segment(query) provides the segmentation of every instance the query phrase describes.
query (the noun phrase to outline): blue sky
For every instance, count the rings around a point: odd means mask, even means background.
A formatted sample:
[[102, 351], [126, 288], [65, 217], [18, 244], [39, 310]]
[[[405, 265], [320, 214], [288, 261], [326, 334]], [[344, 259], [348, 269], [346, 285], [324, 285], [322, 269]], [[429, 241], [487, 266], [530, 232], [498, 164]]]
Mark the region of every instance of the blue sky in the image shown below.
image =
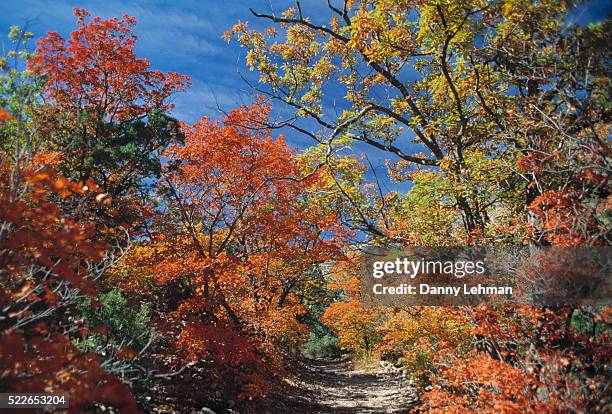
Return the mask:
[[[257, 23], [249, 11], [249, 7], [259, 11], [281, 11], [292, 5], [293, 1], [279, 0], [182, 0], [178, 1], [158, 0], [113, 0], [95, 1], [3, 0], [0, 16], [0, 32], [6, 33], [12, 24], [22, 25], [28, 19], [34, 19], [29, 28], [38, 37], [45, 35], [48, 31], [53, 30], [66, 37], [75, 26], [72, 10], [75, 6], [86, 8], [92, 14], [105, 18], [119, 16], [125, 13], [137, 17], [138, 24], [135, 31], [139, 38], [137, 48], [138, 56], [147, 58], [155, 69], [180, 72], [191, 77], [193, 84], [187, 93], [180, 94], [174, 99], [175, 107], [174, 116], [188, 122], [193, 122], [203, 115], [214, 117], [218, 115], [217, 106], [227, 109], [249, 102], [252, 93], [240, 78], [239, 72], [253, 79], [253, 75], [244, 66], [243, 54], [235, 44], [228, 44], [221, 39], [221, 35], [239, 20]], [[602, 19], [610, 12], [612, 2], [608, 0], [596, 0], [574, 14], [581, 23]], [[302, 0], [301, 5], [305, 14], [315, 16], [328, 16], [326, 0]], [[383, 158], [390, 156], [368, 150], [380, 176], [384, 176]], [[293, 146], [303, 147], [312, 143], [305, 138], [287, 131], [287, 140]]]
[[248, 2], [236, 0], [218, 1], [128, 1], [122, 0], [78, 1], [19, 0], [11, 3], [5, 2], [0, 17], [0, 30], [6, 33], [12, 24], [22, 25], [28, 19], [34, 19], [30, 27], [37, 37], [42, 36], [52, 29], [66, 38], [75, 25], [72, 10], [75, 6], [86, 8], [91, 14], [105, 18], [119, 16], [125, 13], [136, 17], [138, 24], [135, 31], [139, 38], [137, 49], [138, 56], [147, 58], [155, 69], [180, 72], [191, 77], [193, 84], [187, 93], [178, 95], [175, 99], [175, 116], [188, 122], [193, 122], [203, 115], [216, 115], [215, 98], [224, 109], [249, 100], [250, 93], [238, 74], [238, 70], [245, 72], [244, 65], [239, 62], [240, 50], [234, 45], [229, 45], [221, 39], [221, 35], [237, 21], [249, 18], [249, 7], [265, 9], [269, 7], [265, 0]]
[[[139, 38], [137, 45], [137, 55], [149, 59], [152, 68], [164, 71], [173, 71], [188, 75], [192, 80], [192, 85], [187, 92], [174, 97], [174, 116], [189, 123], [193, 122], [205, 115], [215, 118], [219, 115], [217, 105], [226, 110], [251, 101], [253, 93], [241, 78], [241, 74], [256, 83], [257, 76], [244, 66], [244, 52], [234, 43], [228, 44], [220, 36], [239, 20], [246, 21], [255, 26], [264, 24], [250, 14], [249, 8], [265, 12], [272, 10], [278, 13], [293, 5], [293, 1], [281, 0], [200, 0], [167, 1], [163, 0], [137, 1], [115, 0], [94, 1], [42, 0], [19, 0], [10, 4], [5, 0], [0, 17], [0, 33], [7, 33], [11, 25], [22, 25], [28, 19], [34, 19], [28, 28], [38, 37], [44, 36], [48, 31], [56, 31], [66, 38], [75, 27], [75, 20], [71, 10], [75, 7], [83, 7], [93, 15], [105, 18], [120, 16], [125, 13], [137, 18], [135, 32]], [[386, 178], [384, 160], [388, 155], [361, 145], [356, 148], [358, 152], [367, 151], [383, 183], [393, 188], [406, 190], [410, 183], [392, 184]], [[302, 0], [301, 5], [304, 12], [314, 16], [328, 16], [326, 0]], [[284, 130], [290, 146], [303, 148], [313, 143], [310, 138]]]
[[[250, 101], [252, 93], [240, 77], [238, 71], [247, 76], [254, 76], [244, 67], [243, 55], [235, 43], [229, 44], [221, 39], [222, 34], [239, 20], [257, 23], [249, 11], [250, 7], [259, 11], [281, 11], [290, 6], [291, 2], [275, 0], [223, 0], [190, 0], [170, 1], [160, 0], [136, 1], [116, 0], [80, 1], [18, 0], [10, 3], [4, 0], [0, 17], [0, 32], [7, 33], [11, 25], [22, 25], [28, 19], [33, 19], [29, 29], [38, 37], [44, 36], [48, 31], [56, 31], [66, 38], [75, 27], [75, 20], [71, 10], [76, 7], [84, 7], [93, 15], [105, 18], [120, 16], [125, 13], [138, 18], [135, 31], [139, 38], [137, 49], [138, 56], [147, 58], [154, 69], [179, 72], [191, 77], [193, 84], [187, 93], [175, 97], [175, 116], [188, 122], [193, 122], [203, 115], [217, 116], [217, 101], [225, 110]], [[315, 15], [327, 8], [325, 0], [301, 0], [302, 8]]]

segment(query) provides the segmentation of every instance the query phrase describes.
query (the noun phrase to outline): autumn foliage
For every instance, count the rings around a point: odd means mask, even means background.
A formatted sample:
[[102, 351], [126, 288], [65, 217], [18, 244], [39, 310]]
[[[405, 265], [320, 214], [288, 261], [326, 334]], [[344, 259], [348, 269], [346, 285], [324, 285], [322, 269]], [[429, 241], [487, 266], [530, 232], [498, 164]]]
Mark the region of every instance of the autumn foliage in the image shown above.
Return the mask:
[[[54, 196], [66, 197], [83, 194], [87, 189], [49, 171], [24, 170], [23, 181], [13, 181], [5, 174], [0, 181], [0, 219], [2, 223], [0, 274], [2, 293], [0, 303], [7, 317], [2, 320], [2, 340], [0, 344], [0, 367], [2, 371], [0, 382], [6, 391], [29, 392], [34, 389], [49, 392], [63, 392], [75, 397], [71, 403], [71, 410], [90, 410], [94, 401], [111, 405], [128, 412], [136, 408], [136, 404], [125, 384], [102, 368], [100, 356], [91, 353], [81, 354], [65, 334], [66, 326], [58, 314], [70, 299], [70, 289], [78, 289], [84, 294], [93, 295], [97, 291], [85, 264], [99, 262], [104, 253], [103, 246], [91, 240], [92, 227], [82, 225], [62, 216], [58, 208], [50, 199]], [[3, 171], [9, 166], [2, 164]]]
[[[303, 177], [293, 152], [281, 138], [273, 138], [269, 131], [253, 130], [268, 117], [269, 107], [261, 102], [235, 110], [219, 121], [203, 118], [193, 125], [183, 125], [185, 144], [169, 147], [165, 154], [168, 160], [158, 191], [166, 201], [164, 209], [156, 213], [153, 219], [158, 230], [148, 243], [138, 247], [126, 260], [126, 272], [119, 270], [112, 282], [142, 295], [144, 286], [156, 286], [170, 299], [163, 307], [165, 323], [172, 320], [171, 331], [180, 325], [175, 346], [181, 357], [180, 362], [210, 361], [215, 381], [235, 388], [239, 398], [251, 398], [265, 393], [269, 386], [267, 378], [275, 371], [291, 349], [299, 345], [307, 328], [296, 318], [305, 312], [295, 291], [307, 278], [307, 271], [318, 263], [337, 256], [343, 232], [333, 214], [310, 207], [308, 200], [320, 180], [318, 175]], [[135, 280], [133, 270], [141, 274]]]
[[[281, 13], [252, 12], [267, 28], [255, 29], [251, 22], [237, 22], [225, 36], [245, 49], [245, 65], [259, 74], [259, 87], [295, 116], [294, 130], [313, 122], [319, 129], [313, 139], [341, 153], [345, 141], [356, 142], [387, 154], [388, 173], [395, 181], [411, 181], [410, 191], [383, 194], [380, 181], [368, 186], [343, 179], [344, 170], [333, 165], [337, 187], [349, 201], [347, 226], [367, 232], [374, 246], [530, 245], [533, 249], [542, 246], [610, 245], [609, 137], [609, 42], [606, 37], [610, 19], [587, 26], [567, 24], [574, 2], [469, 1], [465, 2], [404, 2], [384, 1], [329, 2], [327, 14], [311, 16], [303, 4], [288, 8]], [[342, 300], [329, 306], [323, 319], [339, 338], [339, 345], [354, 356], [375, 354], [407, 369], [425, 391], [416, 412], [600, 412], [609, 407], [609, 399], [601, 398], [607, 380], [607, 363], [597, 357], [609, 344], [608, 308], [417, 308], [373, 309], [365, 306], [354, 289], [361, 284], [355, 271], [330, 283], [331, 288], [341, 288]], [[549, 272], [547, 282], [556, 287], [574, 272]], [[344, 102], [332, 111], [325, 108], [329, 100]]]
[[106, 20], [96, 17], [88, 21], [90, 14], [84, 9], [75, 9], [74, 13], [77, 18], [78, 29], [72, 32], [70, 37], [67, 41], [56, 32], [50, 32], [38, 41], [36, 54], [28, 60], [28, 67], [36, 75], [43, 75], [45, 79], [44, 95], [49, 100], [55, 101], [56, 108], [75, 116], [80, 113], [89, 113], [90, 116], [103, 117], [106, 122], [121, 121], [145, 115], [153, 109], [168, 111], [173, 107], [166, 100], [173, 94], [185, 88], [189, 84], [187, 76], [172, 72], [165, 74], [159, 71], [151, 70], [146, 59], [136, 57], [134, 49], [137, 38], [132, 30], [136, 23], [136, 18], [124, 15], [122, 19], [114, 18]]
[[[607, 306], [468, 306], [460, 307], [374, 306], [362, 297], [362, 247], [449, 246], [609, 246], [612, 227], [610, 185], [609, 19], [587, 26], [567, 22], [575, 2], [502, 0], [461, 2], [362, 0], [327, 3], [330, 16], [312, 19], [300, 4], [279, 14], [253, 13], [267, 28], [239, 21], [224, 36], [245, 50], [246, 65], [260, 77], [253, 103], [191, 123], [172, 118], [173, 98], [191, 85], [188, 76], [153, 69], [147, 60], [137, 55], [136, 18], [127, 15], [106, 20], [75, 8], [76, 28], [67, 39], [52, 31], [37, 40], [35, 53], [27, 53], [32, 34], [14, 26], [8, 36], [15, 52], [0, 60], [0, 391], [69, 393], [71, 412], [185, 410], [210, 406], [257, 412], [258, 403], [275, 391], [297, 362], [306, 340], [323, 334], [334, 353], [370, 363], [380, 358], [403, 369], [421, 395], [413, 413], [584, 413], [609, 411], [612, 316]], [[549, 262], [545, 283], [557, 286], [581, 273], [559, 267], [560, 255]], [[312, 139], [312, 145], [299, 150], [288, 145], [280, 129]]]

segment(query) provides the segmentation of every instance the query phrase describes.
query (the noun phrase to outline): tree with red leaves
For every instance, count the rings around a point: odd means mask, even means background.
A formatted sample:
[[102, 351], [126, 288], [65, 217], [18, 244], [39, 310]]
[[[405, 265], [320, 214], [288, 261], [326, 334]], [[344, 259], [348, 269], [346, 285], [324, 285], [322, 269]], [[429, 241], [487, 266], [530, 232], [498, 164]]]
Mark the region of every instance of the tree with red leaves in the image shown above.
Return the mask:
[[186, 137], [184, 145], [173, 145], [165, 153], [168, 161], [159, 189], [165, 200], [163, 209], [156, 217], [156, 232], [151, 240], [135, 249], [127, 264], [128, 270], [115, 282], [129, 284], [134, 272], [129, 269], [148, 269], [149, 281], [171, 293], [163, 306], [168, 314], [163, 318], [173, 330], [180, 326], [176, 346], [184, 361], [213, 360], [216, 383], [224, 383], [226, 392], [235, 389], [240, 398], [249, 398], [266, 393], [266, 373], [299, 344], [307, 328], [296, 319], [303, 311], [299, 289], [309, 278], [309, 270], [321, 262], [339, 255], [343, 231], [337, 224], [336, 215], [308, 203], [322, 181], [323, 171], [311, 174], [304, 172], [282, 137], [273, 138], [270, 131], [258, 128], [268, 119], [270, 108], [260, 101], [252, 106], [234, 110], [216, 122], [204, 117], [193, 125], [182, 125]]
[[70, 37], [67, 41], [56, 32], [49, 32], [47, 36], [37, 42], [36, 54], [28, 61], [28, 66], [35, 75], [45, 75], [44, 96], [54, 102], [63, 111], [75, 117], [88, 116], [96, 120], [109, 122], [133, 120], [155, 110], [165, 112], [173, 108], [168, 100], [173, 94], [184, 89], [190, 83], [186, 76], [173, 72], [165, 73], [151, 69], [148, 60], [136, 57], [135, 48], [137, 38], [132, 29], [136, 24], [136, 19], [125, 14], [122, 19], [115, 18], [107, 19], [96, 17], [88, 21], [90, 14], [84, 9], [76, 8], [73, 13], [77, 18], [77, 30], [72, 32]]
[[66, 41], [55, 31], [38, 40], [36, 52], [28, 61], [28, 70], [44, 80], [42, 92], [45, 102], [35, 113], [39, 135], [55, 149], [62, 152], [61, 172], [67, 177], [77, 181], [92, 179], [113, 201], [114, 210], [95, 208], [81, 204], [65, 203], [64, 211], [77, 218], [97, 222], [99, 226], [115, 227], [122, 225], [127, 228], [143, 216], [138, 206], [144, 204], [144, 179], [158, 177], [161, 171], [160, 155], [169, 144], [183, 140], [177, 121], [165, 114], [174, 107], [170, 102], [172, 95], [184, 90], [190, 84], [189, 77], [173, 72], [166, 73], [151, 69], [148, 60], [136, 56], [135, 50], [137, 38], [133, 31], [136, 24], [135, 18], [125, 15], [120, 19], [91, 18], [86, 10], [76, 8], [77, 27]]

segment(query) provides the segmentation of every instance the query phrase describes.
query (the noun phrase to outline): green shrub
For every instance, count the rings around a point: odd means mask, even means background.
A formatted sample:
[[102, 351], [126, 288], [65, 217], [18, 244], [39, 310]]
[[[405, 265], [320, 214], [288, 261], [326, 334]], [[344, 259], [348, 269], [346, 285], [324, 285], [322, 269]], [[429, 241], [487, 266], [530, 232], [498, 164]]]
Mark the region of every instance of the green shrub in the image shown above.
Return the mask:
[[579, 334], [586, 335], [598, 336], [610, 331], [610, 325], [601, 320], [597, 322], [596, 314], [601, 313], [602, 309], [585, 306], [584, 307], [578, 308], [573, 311], [571, 318], [571, 325]]
[[309, 339], [303, 345], [301, 349], [302, 355], [308, 358], [318, 359], [319, 358], [334, 358], [340, 355], [339, 349], [337, 346], [338, 338], [331, 333], [327, 333], [319, 337], [316, 333], [312, 332], [309, 335]]
[[87, 326], [91, 331], [81, 339], [77, 341], [77, 347], [84, 351], [94, 352], [106, 357], [112, 358], [127, 347], [136, 353], [140, 352], [149, 345], [154, 336], [154, 329], [148, 326], [150, 318], [150, 310], [147, 304], [141, 305], [139, 309], [133, 309], [118, 288], [100, 295], [97, 306], [93, 305], [90, 298], [85, 298], [77, 306]]

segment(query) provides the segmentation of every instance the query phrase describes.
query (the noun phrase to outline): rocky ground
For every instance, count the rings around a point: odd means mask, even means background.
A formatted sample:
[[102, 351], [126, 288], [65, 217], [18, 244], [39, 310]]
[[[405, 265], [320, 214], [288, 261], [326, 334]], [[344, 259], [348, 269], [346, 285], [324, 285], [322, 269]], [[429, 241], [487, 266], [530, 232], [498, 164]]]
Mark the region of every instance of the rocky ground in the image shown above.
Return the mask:
[[[411, 381], [404, 378], [401, 372], [389, 364], [384, 363], [371, 367], [356, 369], [350, 360], [307, 360], [293, 368], [290, 376], [282, 380], [282, 386], [262, 401], [256, 402], [247, 409], [237, 407], [233, 401], [224, 401], [219, 391], [215, 392], [205, 387], [194, 393], [193, 382], [199, 382], [195, 371], [168, 378], [161, 387], [150, 389], [145, 392], [146, 396], [140, 403], [146, 413], [208, 414], [375, 414], [386, 414], [405, 413], [418, 402], [418, 394]], [[194, 408], [201, 405], [202, 397], [210, 402], [209, 408]], [[191, 387], [181, 386], [191, 384]]]
[[283, 392], [272, 395], [264, 402], [260, 412], [270, 413], [313, 414], [317, 413], [352, 414], [406, 413], [408, 409], [416, 404], [418, 400], [417, 392], [410, 382], [402, 377], [399, 372], [393, 370], [390, 366], [362, 369], [354, 369], [350, 361], [342, 360], [330, 360], [326, 361], [308, 361], [303, 367], [295, 378], [285, 380], [288, 386]]

